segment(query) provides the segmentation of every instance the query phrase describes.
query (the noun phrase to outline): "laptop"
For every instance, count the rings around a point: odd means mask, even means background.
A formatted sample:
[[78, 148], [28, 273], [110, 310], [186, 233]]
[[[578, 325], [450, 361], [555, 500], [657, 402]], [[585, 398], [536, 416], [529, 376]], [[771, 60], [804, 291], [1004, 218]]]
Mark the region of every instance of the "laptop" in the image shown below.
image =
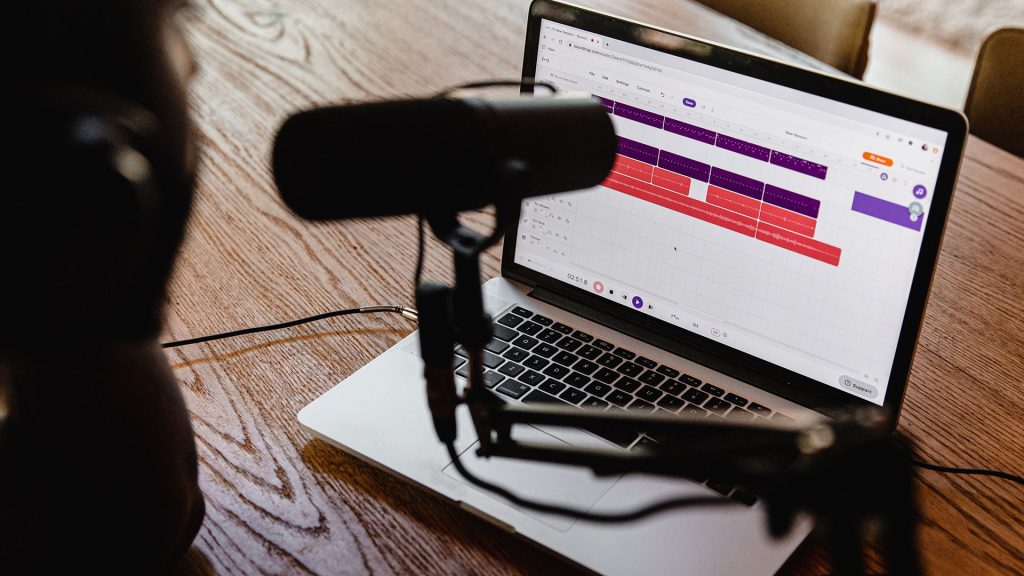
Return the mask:
[[[486, 306], [495, 321], [495, 335], [485, 352], [486, 385], [509, 403], [555, 403], [593, 409], [755, 420], [825, 418], [855, 406], [880, 406], [899, 413], [965, 141], [966, 121], [962, 115], [842, 79], [694, 38], [567, 4], [538, 0], [530, 7], [523, 74], [567, 90], [591, 93], [605, 104], [618, 135], [618, 158], [605, 183], [592, 189], [523, 201], [521, 218], [505, 237], [500, 276], [483, 284]], [[462, 481], [434, 433], [426, 399], [417, 332], [412, 334], [305, 407], [297, 417], [307, 432], [413, 483], [579, 566], [604, 574], [774, 574], [808, 534], [813, 522], [805, 517], [781, 540], [769, 537], [763, 501], [722, 479], [681, 480], [639, 475], [597, 478], [588, 471], [568, 466], [476, 457], [474, 432], [467, 414], [460, 411], [457, 449], [468, 469], [525, 497], [593, 511], [626, 511], [672, 496], [720, 494], [738, 505], [677, 511], [626, 524], [596, 524], [521, 509]], [[526, 428], [522, 439], [629, 451], [653, 440], [640, 432], [614, 435], [539, 427]], [[461, 350], [453, 351], [458, 375], [467, 374]]]

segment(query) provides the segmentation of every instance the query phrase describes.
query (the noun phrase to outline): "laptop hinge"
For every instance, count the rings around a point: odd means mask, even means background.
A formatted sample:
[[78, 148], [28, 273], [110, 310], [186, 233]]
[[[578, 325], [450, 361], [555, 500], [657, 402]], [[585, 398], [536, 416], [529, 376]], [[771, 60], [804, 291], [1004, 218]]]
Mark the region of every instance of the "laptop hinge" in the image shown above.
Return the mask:
[[800, 405], [833, 417], [837, 412], [837, 407], [831, 406], [821, 398], [790, 386], [783, 380], [762, 374], [750, 368], [739, 365], [711, 352], [684, 343], [654, 328], [636, 322], [619, 315], [588, 306], [572, 298], [541, 286], [536, 286], [528, 293], [532, 297], [618, 331], [625, 333], [648, 344], [760, 388]]

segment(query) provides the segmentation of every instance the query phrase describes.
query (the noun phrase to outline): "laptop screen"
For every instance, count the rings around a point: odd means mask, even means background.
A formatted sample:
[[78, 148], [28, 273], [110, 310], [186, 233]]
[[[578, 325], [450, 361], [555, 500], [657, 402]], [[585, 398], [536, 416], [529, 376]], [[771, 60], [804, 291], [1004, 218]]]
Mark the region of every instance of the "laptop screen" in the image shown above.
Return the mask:
[[568, 91], [584, 91], [601, 99], [612, 118], [619, 139], [616, 166], [601, 187], [525, 202], [516, 237], [514, 263], [879, 405], [885, 398], [947, 136], [946, 132], [544, 19], [541, 23], [535, 77]]

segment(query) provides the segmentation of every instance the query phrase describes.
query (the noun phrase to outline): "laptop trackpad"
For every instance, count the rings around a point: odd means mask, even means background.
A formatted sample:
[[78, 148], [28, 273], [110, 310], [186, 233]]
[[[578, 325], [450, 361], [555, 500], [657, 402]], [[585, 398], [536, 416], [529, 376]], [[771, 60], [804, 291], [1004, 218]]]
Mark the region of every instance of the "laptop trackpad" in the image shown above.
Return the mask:
[[[467, 470], [484, 479], [506, 488], [520, 497], [545, 503], [553, 503], [576, 509], [589, 510], [616, 484], [621, 476], [599, 478], [585, 468], [531, 462], [506, 458], [481, 459], [475, 453], [479, 443], [475, 442], [460, 454]], [[556, 443], [571, 444], [567, 441], [530, 426], [518, 426], [515, 430], [516, 439], [523, 442], [550, 444]], [[575, 524], [576, 520], [571, 518], [516, 508], [557, 530], [565, 532]], [[465, 484], [469, 485], [450, 463], [443, 469], [445, 474]], [[505, 501], [501, 497], [482, 490], [481, 492], [499, 501]]]

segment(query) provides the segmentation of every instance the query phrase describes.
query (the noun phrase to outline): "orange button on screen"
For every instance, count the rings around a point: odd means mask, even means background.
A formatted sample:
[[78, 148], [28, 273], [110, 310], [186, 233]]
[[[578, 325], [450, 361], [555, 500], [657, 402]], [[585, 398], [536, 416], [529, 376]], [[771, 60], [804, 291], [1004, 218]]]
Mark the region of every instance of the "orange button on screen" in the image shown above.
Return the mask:
[[866, 160], [874, 162], [881, 164], [885, 166], [893, 166], [893, 160], [889, 158], [872, 153], [868, 152], [864, 152], [862, 157]]

